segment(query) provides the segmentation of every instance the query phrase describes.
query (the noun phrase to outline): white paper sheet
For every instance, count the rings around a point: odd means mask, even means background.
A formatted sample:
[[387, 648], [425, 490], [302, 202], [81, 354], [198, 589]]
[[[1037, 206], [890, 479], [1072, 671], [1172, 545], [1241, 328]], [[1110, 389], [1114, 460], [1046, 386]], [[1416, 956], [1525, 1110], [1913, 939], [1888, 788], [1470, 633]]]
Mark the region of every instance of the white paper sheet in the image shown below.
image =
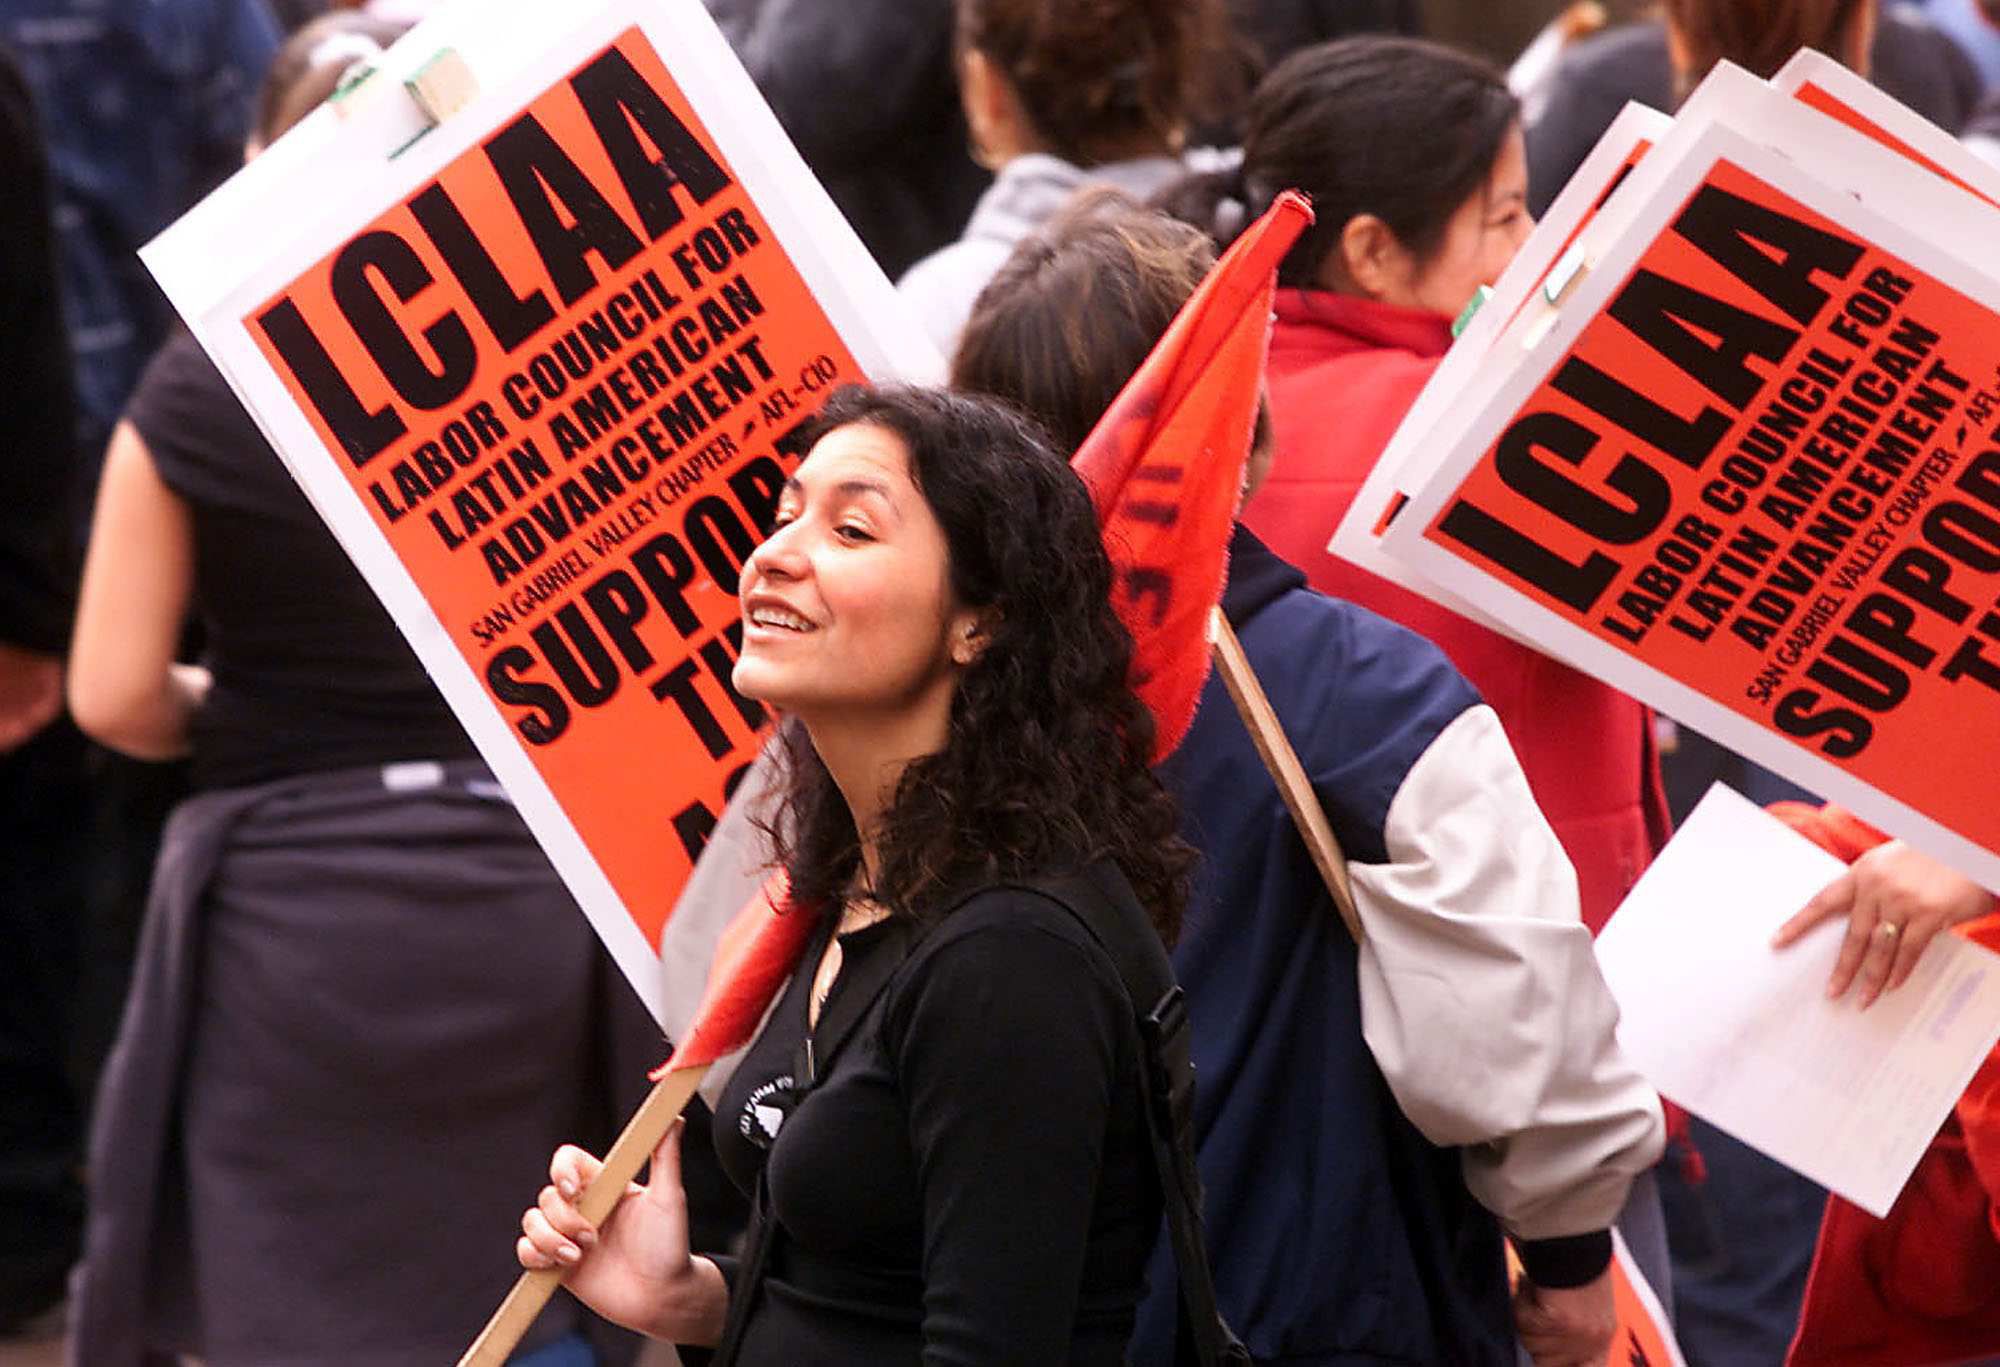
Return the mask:
[[1829, 1001], [1824, 989], [1845, 932], [1845, 921], [1826, 922], [1784, 952], [1770, 949], [1771, 933], [1844, 868], [1839, 861], [1726, 787], [1712, 788], [1634, 889], [1596, 942], [1600, 968], [1622, 1012], [1618, 1038], [1627, 1055], [1659, 1090], [1697, 1115], [1876, 1215], [1886, 1214], [1936, 1131], [2000, 1035], [2000, 957], [1953, 934], [1936, 937], [1909, 982], [1862, 1012], [1854, 993]]

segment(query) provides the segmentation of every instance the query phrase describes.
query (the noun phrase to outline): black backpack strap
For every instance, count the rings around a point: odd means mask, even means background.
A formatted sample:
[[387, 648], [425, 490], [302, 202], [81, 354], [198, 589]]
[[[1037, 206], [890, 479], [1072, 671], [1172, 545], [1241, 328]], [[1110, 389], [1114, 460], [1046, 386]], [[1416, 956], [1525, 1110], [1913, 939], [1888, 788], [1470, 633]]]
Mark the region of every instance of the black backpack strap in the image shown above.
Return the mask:
[[777, 1233], [775, 1223], [771, 1216], [766, 1175], [761, 1169], [755, 1181], [750, 1201], [751, 1217], [747, 1228], [745, 1245], [738, 1259], [736, 1276], [730, 1290], [723, 1334], [710, 1360], [714, 1367], [732, 1367], [738, 1360], [743, 1336], [754, 1304], [760, 1297]]
[[[710, 1367], [734, 1367], [751, 1314], [761, 1298], [771, 1259], [782, 1232], [772, 1213], [767, 1161], [759, 1166], [749, 1201], [750, 1211], [743, 1247], [737, 1259], [737, 1273], [730, 1287], [723, 1333], [709, 1360]], [[811, 1035], [806, 1036], [795, 1053], [791, 1073], [797, 1084], [786, 1108], [788, 1113], [817, 1083]]]
[[1163, 944], [1135, 900], [1106, 888], [1100, 868], [1025, 884], [1068, 910], [1110, 960], [1133, 1008], [1140, 1089], [1177, 1270], [1179, 1316], [1175, 1362], [1203, 1367], [1248, 1367], [1252, 1360], [1219, 1311], [1201, 1224], [1202, 1193], [1192, 1145], [1194, 1076], [1185, 1001]]

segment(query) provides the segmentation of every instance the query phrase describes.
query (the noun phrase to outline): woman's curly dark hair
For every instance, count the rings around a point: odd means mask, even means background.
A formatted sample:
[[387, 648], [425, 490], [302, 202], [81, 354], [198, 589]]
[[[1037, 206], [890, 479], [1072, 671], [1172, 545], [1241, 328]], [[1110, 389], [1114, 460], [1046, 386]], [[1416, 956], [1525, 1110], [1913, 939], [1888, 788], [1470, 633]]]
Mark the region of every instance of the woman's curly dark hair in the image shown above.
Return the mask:
[[[996, 400], [907, 386], [842, 389], [823, 408], [816, 431], [864, 423], [896, 434], [909, 451], [911, 475], [944, 532], [952, 590], [960, 604], [989, 612], [984, 649], [958, 679], [945, 748], [907, 766], [882, 820], [873, 896], [894, 913], [922, 919], [936, 913], [943, 893], [996, 881], [1074, 870], [1103, 857], [1116, 861], [1168, 945], [1178, 932], [1195, 853], [1179, 838], [1176, 805], [1149, 768], [1155, 725], [1129, 682], [1133, 642], [1110, 605], [1111, 571], [1087, 489], [1028, 419]], [[786, 772], [767, 826], [799, 905], [832, 905], [846, 896], [860, 874], [860, 851], [852, 814], [801, 726], [791, 722], [782, 732]]]

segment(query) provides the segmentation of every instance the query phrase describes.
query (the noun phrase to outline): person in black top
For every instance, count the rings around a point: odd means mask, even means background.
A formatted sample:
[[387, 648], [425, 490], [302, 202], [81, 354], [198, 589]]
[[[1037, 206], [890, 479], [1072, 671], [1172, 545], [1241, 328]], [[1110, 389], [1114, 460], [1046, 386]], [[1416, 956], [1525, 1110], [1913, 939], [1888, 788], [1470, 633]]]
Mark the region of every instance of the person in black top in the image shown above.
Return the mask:
[[[214, 1367], [412, 1367], [451, 1360], [516, 1273], [506, 1248], [518, 1193], [562, 1138], [605, 1130], [638, 1088], [659, 1035], [397, 628], [193, 338], [178, 334], [149, 365], [108, 450], [71, 655], [70, 696], [79, 723], [104, 743], [142, 758], [190, 754], [195, 793], [176, 808], [163, 840], [127, 1010], [93, 1117], [85, 1259], [73, 1301], [74, 1361], [121, 1367], [184, 1353]], [[274, 69], [259, 133], [271, 139], [395, 28], [353, 14], [330, 16], [296, 36]], [[536, 1352], [591, 1329], [573, 1302], [552, 1306], [527, 1341]], [[205, 629], [199, 664], [178, 657], [188, 618]], [[378, 1199], [384, 1172], [416, 1194], [399, 1202]], [[552, 981], [567, 988], [560, 1010], [534, 996]]]
[[55, 281], [49, 177], [29, 90], [10, 54], [0, 48], [0, 180], [9, 190], [0, 212], [0, 305], [8, 324], [0, 334], [0, 941], [9, 947], [9, 989], [0, 1000], [0, 1097], [7, 1098], [0, 1128], [0, 1335], [57, 1302], [77, 1246], [82, 1201], [74, 1172], [81, 1131], [82, 1102], [70, 1074], [80, 964], [87, 800], [81, 738], [58, 720], [72, 590], [75, 462], [68, 351]]
[[1178, 925], [1192, 852], [1175, 836], [1175, 808], [1148, 768], [1153, 722], [1130, 688], [1131, 641], [1108, 605], [1110, 572], [1087, 491], [1024, 421], [993, 401], [916, 389], [844, 390], [825, 410], [823, 434], [780, 497], [775, 532], [748, 561], [740, 588], [746, 631], [735, 686], [787, 714], [788, 788], [771, 824], [797, 913], [820, 918], [812, 948], [724, 1093], [715, 1124], [724, 1164], [758, 1195], [745, 1263], [689, 1254], [672, 1135], [655, 1155], [653, 1184], [631, 1191], [599, 1230], [572, 1203], [598, 1165], [578, 1149], [561, 1149], [517, 1247], [525, 1267], [567, 1267], [569, 1290], [611, 1319], [678, 1342], [723, 1343], [719, 1360], [747, 1364], [1120, 1364], [1162, 1207], [1138, 1091], [1132, 1009], [1110, 962], [1069, 910], [1023, 882], [1081, 871], [1142, 906], [1166, 941]]

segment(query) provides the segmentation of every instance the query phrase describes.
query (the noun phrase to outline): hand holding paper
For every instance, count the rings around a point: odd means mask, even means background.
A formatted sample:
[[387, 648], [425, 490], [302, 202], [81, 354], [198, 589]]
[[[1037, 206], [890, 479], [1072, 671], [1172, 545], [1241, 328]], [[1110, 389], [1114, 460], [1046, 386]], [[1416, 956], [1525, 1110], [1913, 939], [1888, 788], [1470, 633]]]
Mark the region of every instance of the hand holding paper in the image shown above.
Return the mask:
[[1940, 932], [1983, 915], [1993, 908], [1993, 896], [1961, 874], [1898, 841], [1891, 841], [1865, 853], [1779, 929], [1772, 942], [1778, 949], [1794, 943], [1811, 928], [1834, 917], [1847, 916], [1846, 936], [1827, 986], [1827, 996], [1838, 999], [1859, 979], [1858, 1005], [1865, 1010], [1883, 993], [1907, 983], [1929, 942]]
[[1832, 926], [1817, 927], [1781, 954], [1768, 944], [1779, 921], [1844, 872], [1841, 862], [1732, 791], [1712, 789], [1639, 883], [1597, 941], [1599, 964], [1620, 1008], [1619, 1043], [1661, 1092], [1707, 1120], [1875, 1214], [1886, 1212], [1945, 1116], [2000, 1035], [2000, 957], [1954, 936], [1939, 937], [1905, 987], [1866, 1013], [1824, 992], [1841, 944]]

